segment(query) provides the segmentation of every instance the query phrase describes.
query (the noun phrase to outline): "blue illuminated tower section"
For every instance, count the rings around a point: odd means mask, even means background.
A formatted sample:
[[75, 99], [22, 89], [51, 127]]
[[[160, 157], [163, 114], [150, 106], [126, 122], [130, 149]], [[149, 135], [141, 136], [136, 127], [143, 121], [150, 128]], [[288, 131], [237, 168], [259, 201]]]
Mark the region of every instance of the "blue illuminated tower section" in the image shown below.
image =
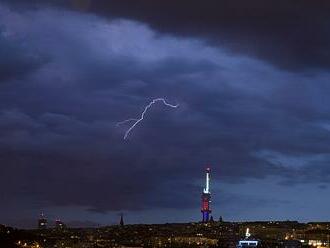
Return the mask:
[[207, 168], [206, 171], [206, 184], [201, 197], [202, 201], [201, 211], [202, 213], [202, 221], [205, 222], [209, 222], [210, 218], [211, 209], [210, 208], [211, 197], [210, 188], [210, 168]]

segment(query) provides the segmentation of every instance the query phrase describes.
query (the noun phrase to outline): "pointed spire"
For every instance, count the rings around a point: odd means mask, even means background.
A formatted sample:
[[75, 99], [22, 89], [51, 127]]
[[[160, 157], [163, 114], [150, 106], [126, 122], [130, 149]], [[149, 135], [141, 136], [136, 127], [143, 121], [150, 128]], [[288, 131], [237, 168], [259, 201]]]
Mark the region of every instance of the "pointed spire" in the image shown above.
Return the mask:
[[123, 214], [124, 213], [121, 213], [120, 224], [120, 226], [123, 226], [124, 225]]

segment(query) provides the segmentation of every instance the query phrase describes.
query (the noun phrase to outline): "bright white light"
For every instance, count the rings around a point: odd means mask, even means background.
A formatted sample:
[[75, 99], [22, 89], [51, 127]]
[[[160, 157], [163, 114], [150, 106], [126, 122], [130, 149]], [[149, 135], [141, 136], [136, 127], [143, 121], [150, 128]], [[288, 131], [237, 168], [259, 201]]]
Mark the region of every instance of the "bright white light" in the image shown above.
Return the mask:
[[210, 183], [210, 179], [209, 172], [207, 172], [206, 175], [206, 186], [203, 191], [204, 193], [209, 194], [210, 192], [209, 187]]
[[251, 235], [249, 231], [249, 228], [246, 229], [246, 235], [245, 233], [246, 238], [249, 238]]

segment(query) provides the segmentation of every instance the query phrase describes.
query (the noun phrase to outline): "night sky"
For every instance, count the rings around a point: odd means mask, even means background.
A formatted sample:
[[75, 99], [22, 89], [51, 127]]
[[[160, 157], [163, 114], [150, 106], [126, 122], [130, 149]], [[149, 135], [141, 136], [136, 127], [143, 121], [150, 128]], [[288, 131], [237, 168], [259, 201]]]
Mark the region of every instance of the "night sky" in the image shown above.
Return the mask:
[[[119, 222], [119, 213], [123, 212], [126, 223], [156, 223], [197, 221], [201, 219], [200, 204], [205, 168], [209, 165], [212, 171], [211, 187], [213, 216], [217, 220], [221, 214], [225, 220], [269, 220], [330, 221], [329, 181], [330, 177], [330, 4], [328, 0], [271, 0], [206, 0], [202, 1], [186, 0], [78, 0], [74, 1], [36, 0], [0, 0], [0, 223], [21, 227], [34, 227], [41, 210], [50, 220], [59, 218], [73, 226], [107, 225]], [[126, 141], [122, 138], [129, 125], [115, 126], [118, 121], [138, 117], [149, 102], [156, 97], [163, 97], [172, 104], [180, 104], [179, 108], [173, 109], [158, 103], [151, 108], [146, 117], [133, 131]]]

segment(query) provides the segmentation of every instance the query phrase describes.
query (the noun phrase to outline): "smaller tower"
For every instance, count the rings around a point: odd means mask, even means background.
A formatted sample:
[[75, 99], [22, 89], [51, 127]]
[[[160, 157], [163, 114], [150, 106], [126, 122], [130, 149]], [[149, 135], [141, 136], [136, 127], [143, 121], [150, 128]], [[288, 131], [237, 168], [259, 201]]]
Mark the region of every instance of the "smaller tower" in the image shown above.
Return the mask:
[[124, 226], [123, 214], [121, 212], [120, 225], [120, 226]]
[[55, 225], [56, 229], [61, 230], [65, 229], [66, 227], [64, 223], [59, 219], [58, 218], [55, 222]]
[[43, 212], [42, 211], [38, 220], [38, 228], [41, 229], [46, 229], [47, 227], [47, 220]]

